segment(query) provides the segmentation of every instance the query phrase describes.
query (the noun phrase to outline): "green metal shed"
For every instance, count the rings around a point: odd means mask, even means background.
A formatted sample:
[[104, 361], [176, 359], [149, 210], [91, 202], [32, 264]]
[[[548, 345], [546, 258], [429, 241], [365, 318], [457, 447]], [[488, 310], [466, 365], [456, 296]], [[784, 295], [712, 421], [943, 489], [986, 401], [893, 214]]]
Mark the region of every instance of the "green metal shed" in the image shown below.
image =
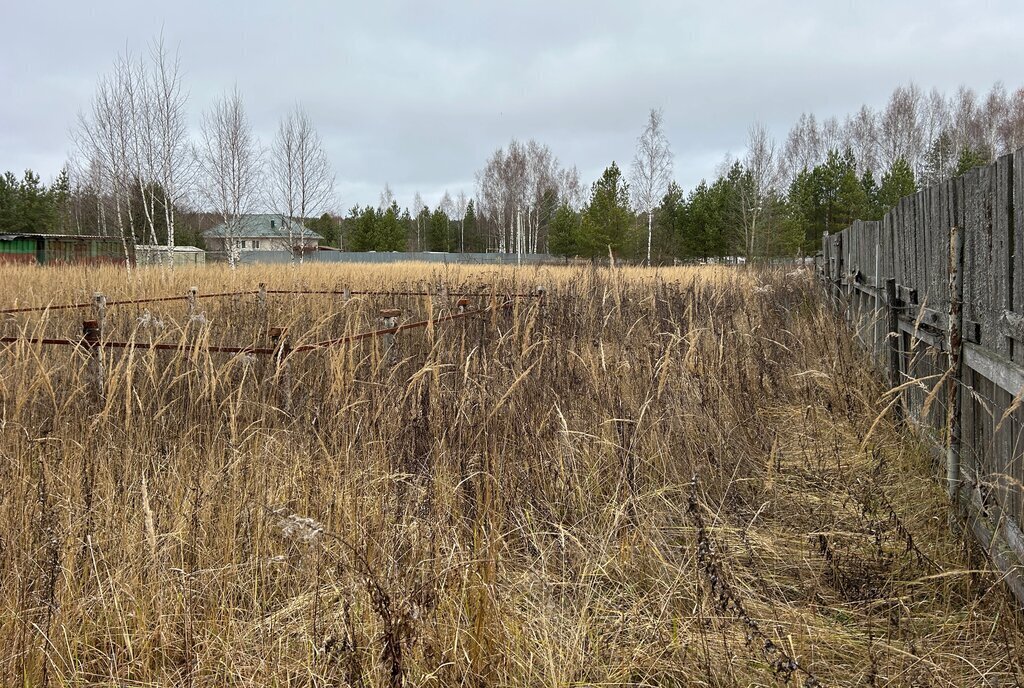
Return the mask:
[[[0, 263], [14, 263], [48, 265], [85, 264], [124, 264], [124, 249], [120, 238], [88, 235], [46, 234], [0, 234]], [[134, 255], [129, 246], [129, 259], [134, 263]]]

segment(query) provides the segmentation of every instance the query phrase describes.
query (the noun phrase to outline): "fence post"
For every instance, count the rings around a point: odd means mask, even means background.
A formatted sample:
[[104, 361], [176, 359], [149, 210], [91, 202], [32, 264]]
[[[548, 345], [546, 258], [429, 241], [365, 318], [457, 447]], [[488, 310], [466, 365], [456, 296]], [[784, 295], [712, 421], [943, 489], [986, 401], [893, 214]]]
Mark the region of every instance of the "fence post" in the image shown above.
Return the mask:
[[90, 356], [89, 367], [91, 377], [95, 386], [96, 397], [101, 400], [105, 397], [101, 339], [101, 328], [100, 321], [94, 320], [84, 320], [82, 324], [83, 332], [83, 343]]
[[[898, 316], [899, 303], [895, 278], [885, 279], [884, 287], [886, 312], [886, 337], [888, 353], [888, 376], [890, 384], [893, 388], [897, 387], [902, 383], [901, 358], [900, 342], [901, 338]], [[893, 412], [897, 422], [901, 423], [904, 419], [902, 400], [902, 392], [900, 392], [897, 399], [894, 403]]]
[[[380, 312], [380, 320], [384, 329], [396, 328], [398, 324], [398, 319], [401, 314], [400, 309], [382, 309]], [[390, 351], [394, 345], [395, 337], [395, 333], [387, 333], [382, 336], [382, 340], [387, 351]]]
[[292, 391], [289, 354], [291, 349], [287, 329], [282, 327], [271, 327], [269, 333], [275, 350], [274, 357], [278, 371], [282, 408], [286, 413], [290, 413], [292, 402]]
[[960, 464], [961, 454], [961, 419], [962, 353], [963, 259], [963, 232], [955, 224], [950, 231], [949, 280], [949, 324], [947, 332], [947, 344], [949, 361], [947, 435], [946, 465], [949, 496], [956, 506], [958, 501], [961, 482]]
[[96, 318], [100, 332], [100, 336], [102, 337], [102, 333], [105, 327], [105, 321], [106, 299], [105, 295], [101, 292], [95, 292], [93, 301]]
[[261, 323], [266, 316], [267, 306], [267, 293], [266, 284], [261, 281], [258, 285], [256, 296], [256, 312], [257, 318]]

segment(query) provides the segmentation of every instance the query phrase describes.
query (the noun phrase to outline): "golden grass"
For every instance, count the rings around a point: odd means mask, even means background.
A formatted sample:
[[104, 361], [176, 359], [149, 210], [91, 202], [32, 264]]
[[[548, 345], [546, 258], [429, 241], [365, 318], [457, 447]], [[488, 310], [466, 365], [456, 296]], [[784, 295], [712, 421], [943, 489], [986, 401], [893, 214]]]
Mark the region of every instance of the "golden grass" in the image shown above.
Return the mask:
[[[98, 289], [111, 299], [254, 289], [261, 280], [273, 288], [392, 290], [440, 285], [489, 294], [547, 288], [548, 301], [399, 334], [392, 351], [373, 339], [275, 361], [201, 351], [120, 351], [105, 356], [105, 396], [99, 400], [84, 351], [14, 343], [0, 351], [0, 424], [0, 683], [32, 686], [595, 685], [1013, 685], [1021, 679], [1022, 630], [1016, 608], [982, 559], [950, 532], [942, 489], [926, 451], [882, 420], [867, 436], [884, 404], [883, 389], [807, 275], [725, 269], [446, 268], [406, 265], [140, 271], [128, 282], [116, 269], [0, 269], [0, 305], [87, 302]], [[201, 320], [189, 322], [183, 302], [109, 308], [108, 338], [265, 345], [269, 326], [288, 326], [295, 344], [375, 328], [378, 308], [400, 306], [406, 321], [445, 314], [453, 305], [439, 298], [271, 296], [265, 312], [249, 296], [200, 301]], [[3, 335], [77, 337], [87, 310], [14, 315], [3, 323]]]

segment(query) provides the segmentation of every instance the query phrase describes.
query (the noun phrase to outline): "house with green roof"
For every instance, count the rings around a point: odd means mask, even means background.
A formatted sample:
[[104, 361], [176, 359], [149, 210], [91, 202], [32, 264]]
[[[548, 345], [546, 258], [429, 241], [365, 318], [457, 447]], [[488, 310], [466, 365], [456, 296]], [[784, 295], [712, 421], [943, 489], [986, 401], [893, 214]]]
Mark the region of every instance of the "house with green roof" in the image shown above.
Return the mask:
[[251, 214], [241, 216], [236, 220], [219, 224], [203, 233], [207, 246], [207, 251], [216, 258], [226, 260], [232, 254], [237, 258], [243, 254], [255, 251], [287, 251], [295, 255], [307, 254], [316, 251], [323, 237], [300, 222], [278, 214]]

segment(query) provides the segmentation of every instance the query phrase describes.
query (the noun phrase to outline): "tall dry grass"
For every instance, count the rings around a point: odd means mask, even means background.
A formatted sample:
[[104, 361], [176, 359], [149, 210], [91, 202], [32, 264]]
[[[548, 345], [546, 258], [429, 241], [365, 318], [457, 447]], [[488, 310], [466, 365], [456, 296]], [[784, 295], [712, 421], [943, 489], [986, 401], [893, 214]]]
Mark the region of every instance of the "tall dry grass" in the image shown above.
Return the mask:
[[[440, 298], [272, 296], [263, 311], [252, 296], [203, 300], [191, 321], [182, 302], [109, 308], [108, 338], [193, 343], [179, 351], [113, 351], [104, 358], [105, 395], [98, 399], [85, 351], [14, 343], [0, 352], [0, 681], [6, 685], [78, 686], [535, 685], [1013, 685], [1021, 679], [1022, 629], [1014, 606], [982, 559], [950, 532], [940, 483], [927, 453], [879, 417], [883, 389], [808, 275], [717, 269], [630, 270], [438, 268], [408, 265], [139, 272], [129, 283], [117, 270], [0, 269], [0, 303], [38, 305], [90, 299], [97, 289], [114, 298], [254, 289], [261, 280], [273, 288], [396, 290], [424, 285], [492, 294], [547, 288], [548, 299], [399, 335], [392, 350], [370, 339], [277, 361], [203, 352], [203, 342], [263, 346], [270, 326], [287, 326], [295, 344], [374, 328], [378, 308], [399, 305], [406, 320], [443, 315], [453, 306]], [[78, 337], [83, 313], [56, 312], [12, 315], [2, 325], [6, 335]]]

